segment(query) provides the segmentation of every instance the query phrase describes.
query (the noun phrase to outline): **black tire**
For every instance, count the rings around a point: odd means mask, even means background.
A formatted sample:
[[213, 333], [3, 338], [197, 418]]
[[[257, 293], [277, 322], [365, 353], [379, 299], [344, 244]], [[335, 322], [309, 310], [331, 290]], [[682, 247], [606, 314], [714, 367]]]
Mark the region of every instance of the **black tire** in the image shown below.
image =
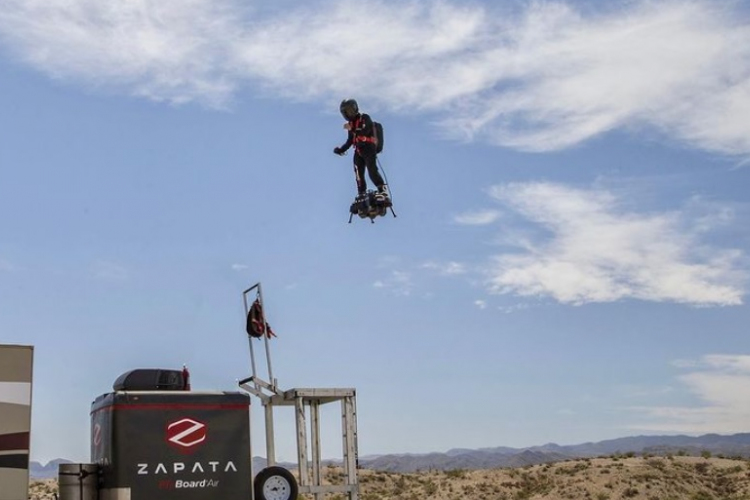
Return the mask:
[[296, 480], [290, 471], [282, 467], [276, 466], [271, 466], [260, 471], [256, 476], [254, 482], [254, 494], [255, 500], [296, 500], [298, 495], [298, 486]]

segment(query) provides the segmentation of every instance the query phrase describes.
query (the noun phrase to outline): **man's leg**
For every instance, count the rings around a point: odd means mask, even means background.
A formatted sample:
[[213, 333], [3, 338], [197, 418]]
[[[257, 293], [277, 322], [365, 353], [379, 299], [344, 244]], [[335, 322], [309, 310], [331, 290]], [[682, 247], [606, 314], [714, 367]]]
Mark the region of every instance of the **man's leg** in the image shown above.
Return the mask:
[[366, 182], [364, 178], [364, 172], [366, 167], [366, 163], [365, 159], [359, 153], [355, 153], [353, 161], [354, 161], [354, 168], [358, 194], [363, 194], [366, 192], [367, 188]]
[[373, 146], [364, 151], [364, 155], [363, 155], [369, 176], [373, 183], [378, 189], [379, 192], [386, 193], [385, 188], [385, 183], [381, 175], [377, 166], [377, 156]]

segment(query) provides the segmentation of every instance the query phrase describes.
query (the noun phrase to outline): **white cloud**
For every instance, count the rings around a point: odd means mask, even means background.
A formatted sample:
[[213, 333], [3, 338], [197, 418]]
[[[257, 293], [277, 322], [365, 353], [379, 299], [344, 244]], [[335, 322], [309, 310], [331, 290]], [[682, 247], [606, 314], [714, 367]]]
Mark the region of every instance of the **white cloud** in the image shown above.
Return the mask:
[[129, 277], [129, 273], [126, 268], [116, 263], [105, 261], [97, 261], [92, 266], [92, 274], [98, 279], [111, 282], [121, 282], [126, 281]]
[[745, 374], [750, 375], [750, 356], [726, 355], [706, 355], [702, 360], [706, 367], [724, 371], [728, 373], [739, 374]]
[[236, 263], [231, 265], [231, 269], [235, 271], [240, 272], [248, 269], [250, 267], [249, 266], [245, 264]]
[[402, 257], [394, 255], [384, 255], [378, 257], [376, 263], [377, 268], [391, 268], [396, 266], [401, 265], [402, 261], [403, 261]]
[[694, 367], [692, 372], [678, 378], [703, 404], [693, 407], [675, 407], [671, 406], [636, 408], [635, 410], [645, 413], [650, 422], [634, 427], [656, 431], [693, 433], [724, 433], [745, 432], [750, 415], [750, 392], [746, 391], [750, 384], [750, 355], [709, 355], [703, 357]]
[[674, 393], [675, 389], [674, 387], [667, 385], [657, 385], [653, 384], [645, 385], [636, 385], [626, 384], [617, 388], [618, 392], [622, 395], [623, 398], [662, 398], [670, 394]]
[[507, 306], [498, 306], [498, 310], [505, 314], [511, 314], [520, 311], [525, 310], [529, 308], [529, 304], [525, 303], [520, 303]]
[[119, 2], [102, 2], [95, 0], [4, 0], [0, 5], [0, 37], [18, 52], [23, 60], [55, 78], [78, 81], [97, 86], [104, 85], [127, 89], [134, 95], [177, 103], [200, 100], [210, 105], [220, 106], [237, 89], [238, 79], [231, 69], [231, 41], [240, 28], [238, 2], [217, 2], [202, 0], [131, 0]]
[[736, 305], [742, 303], [745, 274], [736, 266], [742, 254], [736, 250], [713, 247], [701, 241], [705, 228], [680, 212], [644, 213], [627, 210], [615, 195], [607, 191], [578, 189], [551, 183], [518, 183], [493, 187], [490, 191], [493, 197], [541, 229], [544, 233], [534, 238], [525, 236], [517, 241], [520, 252], [496, 255], [487, 270], [489, 288], [493, 293], [548, 297], [564, 303], [610, 302], [626, 298], [704, 305]]
[[477, 210], [479, 211], [467, 212], [454, 216], [453, 220], [458, 224], [465, 225], [487, 225], [493, 223], [501, 217], [501, 213], [496, 210]]
[[467, 272], [465, 264], [453, 261], [452, 261], [442, 263], [436, 262], [428, 262], [422, 265], [422, 268], [428, 269], [434, 271], [443, 276], [452, 276], [464, 274]]
[[387, 290], [391, 293], [397, 296], [410, 296], [414, 288], [414, 284], [410, 273], [398, 270], [392, 270], [387, 278], [375, 281], [373, 287]]
[[482, 310], [486, 309], [487, 305], [487, 303], [485, 300], [479, 299], [474, 301], [474, 305], [481, 310]]
[[396, 112], [420, 112], [436, 118], [448, 132], [513, 148], [541, 151], [567, 147], [614, 129], [649, 127], [696, 147], [729, 154], [750, 153], [750, 32], [748, 15], [739, 2], [710, 0], [624, 1], [600, 11], [578, 11], [572, 4], [558, 1], [531, 1], [515, 9], [447, 1], [412, 2], [335, 0], [275, 9], [233, 0], [129, 0], [125, 2], [103, 2], [96, 0], [5, 0], [0, 3], [0, 37], [23, 61], [56, 78], [125, 89], [135, 95], [172, 102], [200, 101], [212, 106], [224, 106], [243, 85], [259, 85], [270, 94], [332, 104], [354, 92], [369, 104]]

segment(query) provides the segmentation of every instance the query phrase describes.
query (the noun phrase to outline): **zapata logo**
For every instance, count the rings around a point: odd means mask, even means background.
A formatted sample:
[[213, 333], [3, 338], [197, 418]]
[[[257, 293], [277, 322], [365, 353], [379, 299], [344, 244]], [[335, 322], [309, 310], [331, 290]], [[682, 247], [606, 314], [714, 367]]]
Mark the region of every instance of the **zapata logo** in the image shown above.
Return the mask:
[[168, 443], [176, 447], [180, 450], [186, 453], [193, 452], [195, 448], [206, 440], [207, 434], [207, 428], [206, 424], [197, 421], [190, 418], [184, 418], [179, 420], [172, 422], [167, 425], [167, 433], [166, 438]]
[[95, 446], [99, 446], [101, 444], [102, 438], [102, 429], [100, 424], [96, 423], [94, 427], [93, 434], [93, 442]]

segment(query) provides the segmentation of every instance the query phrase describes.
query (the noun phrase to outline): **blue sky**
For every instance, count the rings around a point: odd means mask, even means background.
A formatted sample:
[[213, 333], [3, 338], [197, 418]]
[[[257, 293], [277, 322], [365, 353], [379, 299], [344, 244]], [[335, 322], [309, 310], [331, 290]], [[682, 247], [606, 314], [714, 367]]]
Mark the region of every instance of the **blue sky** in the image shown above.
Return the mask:
[[[126, 370], [139, 367], [190, 368], [197, 389], [231, 390], [250, 372], [241, 291], [258, 281], [263, 283], [268, 319], [279, 337], [272, 341], [274, 372], [281, 387], [355, 387], [358, 391], [360, 454], [431, 452], [463, 447], [569, 444], [646, 433], [728, 433], [748, 431], [750, 370], [747, 294], [750, 126], [750, 13], [742, 2], [697, 0], [597, 2], [317, 1], [304, 3], [191, 0], [135, 0], [110, 4], [94, 0], [5, 0], [0, 8], [0, 342], [36, 346], [32, 458], [88, 461], [89, 403]], [[337, 103], [351, 96], [386, 128], [386, 148], [382, 156], [398, 217], [346, 223], [355, 188], [350, 158], [331, 154], [345, 139]], [[278, 459], [294, 460], [292, 415], [278, 410]], [[325, 410], [324, 456], [339, 456], [337, 408]], [[263, 451], [258, 404], [253, 417], [256, 455]]]

